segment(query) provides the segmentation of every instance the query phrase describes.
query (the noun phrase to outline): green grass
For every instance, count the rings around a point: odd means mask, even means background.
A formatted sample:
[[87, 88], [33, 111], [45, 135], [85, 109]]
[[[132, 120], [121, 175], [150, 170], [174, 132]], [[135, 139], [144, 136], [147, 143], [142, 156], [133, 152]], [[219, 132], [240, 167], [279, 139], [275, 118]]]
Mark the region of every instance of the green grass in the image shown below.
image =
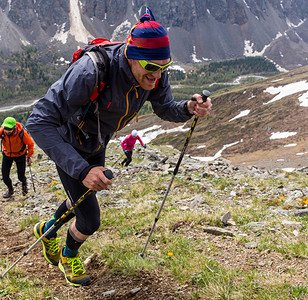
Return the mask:
[[21, 231], [25, 229], [30, 225], [34, 225], [40, 221], [40, 219], [38, 215], [33, 215], [35, 216], [31, 216], [26, 218], [22, 220], [19, 226]]

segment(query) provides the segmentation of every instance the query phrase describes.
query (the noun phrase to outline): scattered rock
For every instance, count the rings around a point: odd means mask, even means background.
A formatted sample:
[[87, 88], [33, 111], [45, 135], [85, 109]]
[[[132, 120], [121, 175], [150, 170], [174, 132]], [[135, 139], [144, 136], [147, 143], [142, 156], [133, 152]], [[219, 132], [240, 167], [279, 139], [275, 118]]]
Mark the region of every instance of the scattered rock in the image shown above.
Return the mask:
[[203, 231], [214, 235], [224, 235], [233, 237], [234, 235], [234, 233], [232, 231], [224, 229], [225, 228], [221, 228], [212, 226], [205, 226], [207, 227], [203, 227]]
[[135, 288], [131, 290], [130, 293], [131, 295], [135, 295], [137, 293], [142, 289], [140, 288]]
[[249, 223], [243, 226], [243, 227], [247, 227], [251, 229], [254, 232], [256, 232], [260, 230], [265, 228], [266, 224], [265, 222], [253, 222]]
[[117, 291], [115, 290], [108, 290], [110, 291], [106, 291], [101, 294], [104, 296], [108, 296], [113, 294]]
[[231, 191], [230, 194], [231, 197], [235, 197], [237, 195], [235, 191]]
[[288, 227], [296, 230], [301, 230], [299, 229], [303, 228], [303, 226], [301, 222], [292, 221], [284, 220], [283, 219], [282, 224], [284, 227]]
[[248, 242], [250, 243], [245, 243], [245, 248], [250, 249], [252, 249], [257, 248], [258, 244], [255, 242]]
[[288, 196], [284, 203], [285, 206], [289, 206], [294, 207], [300, 205], [301, 200], [304, 195], [302, 191], [300, 190], [293, 190], [295, 191], [291, 191]]
[[308, 215], [308, 209], [298, 209], [300, 210], [295, 210], [294, 213], [295, 216], [299, 216], [302, 217]]
[[190, 199], [190, 206], [193, 208], [195, 208], [199, 206], [203, 203], [204, 203], [204, 197], [200, 196], [196, 196]]
[[224, 225], [228, 225], [228, 222], [231, 216], [231, 214], [232, 213], [228, 212], [222, 216], [221, 219], [221, 220]]
[[93, 254], [86, 258], [83, 263], [85, 267], [86, 266], [87, 266], [96, 258], [97, 254], [95, 253], [93, 253]]
[[168, 156], [165, 157], [160, 160], [160, 163], [165, 164], [166, 162], [169, 158]]

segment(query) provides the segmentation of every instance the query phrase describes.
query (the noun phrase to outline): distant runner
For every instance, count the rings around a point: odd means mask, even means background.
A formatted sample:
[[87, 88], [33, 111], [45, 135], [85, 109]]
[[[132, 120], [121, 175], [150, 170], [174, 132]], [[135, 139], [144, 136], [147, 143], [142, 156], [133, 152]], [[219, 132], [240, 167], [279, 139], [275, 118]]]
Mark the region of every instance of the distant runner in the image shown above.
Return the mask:
[[4, 121], [0, 130], [2, 158], [2, 174], [3, 180], [8, 189], [4, 194], [2, 198], [7, 198], [11, 197], [14, 193], [12, 182], [10, 178], [10, 172], [13, 162], [16, 162], [18, 178], [22, 183], [22, 193], [24, 197], [28, 192], [27, 183], [27, 179], [25, 175], [26, 165], [31, 165], [32, 161], [32, 157], [34, 152], [34, 143], [32, 139], [21, 123], [17, 122], [15, 118], [11, 117], [7, 117]]
[[137, 140], [139, 141], [144, 148], [146, 148], [146, 146], [142, 141], [138, 134], [137, 130], [133, 130], [131, 134], [126, 137], [121, 143], [122, 149], [123, 149], [126, 156], [126, 158], [120, 163], [122, 167], [125, 166], [127, 167], [130, 163], [132, 160], [132, 155], [135, 144]]

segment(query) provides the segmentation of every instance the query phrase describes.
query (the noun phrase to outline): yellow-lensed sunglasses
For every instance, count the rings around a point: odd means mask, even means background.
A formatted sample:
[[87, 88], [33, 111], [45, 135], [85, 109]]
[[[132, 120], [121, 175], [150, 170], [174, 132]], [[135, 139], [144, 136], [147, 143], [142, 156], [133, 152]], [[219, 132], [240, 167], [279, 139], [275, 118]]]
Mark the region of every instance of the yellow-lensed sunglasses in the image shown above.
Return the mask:
[[158, 72], [156, 71], [161, 70], [163, 72], [174, 62], [171, 60], [166, 64], [162, 66], [154, 63], [147, 60], [138, 60], [140, 64], [146, 71], [151, 72]]

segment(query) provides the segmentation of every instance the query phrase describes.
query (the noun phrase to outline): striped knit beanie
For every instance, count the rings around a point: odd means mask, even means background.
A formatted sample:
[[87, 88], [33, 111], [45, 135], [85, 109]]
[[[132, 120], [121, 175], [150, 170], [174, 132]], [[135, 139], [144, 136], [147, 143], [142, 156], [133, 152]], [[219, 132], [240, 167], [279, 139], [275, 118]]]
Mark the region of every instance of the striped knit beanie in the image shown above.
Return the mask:
[[127, 59], [150, 60], [161, 60], [171, 58], [169, 38], [168, 37], [166, 29], [160, 24], [156, 22], [150, 8], [146, 7], [146, 12], [141, 16], [140, 21], [131, 28], [129, 35], [126, 42], [125, 54]]

